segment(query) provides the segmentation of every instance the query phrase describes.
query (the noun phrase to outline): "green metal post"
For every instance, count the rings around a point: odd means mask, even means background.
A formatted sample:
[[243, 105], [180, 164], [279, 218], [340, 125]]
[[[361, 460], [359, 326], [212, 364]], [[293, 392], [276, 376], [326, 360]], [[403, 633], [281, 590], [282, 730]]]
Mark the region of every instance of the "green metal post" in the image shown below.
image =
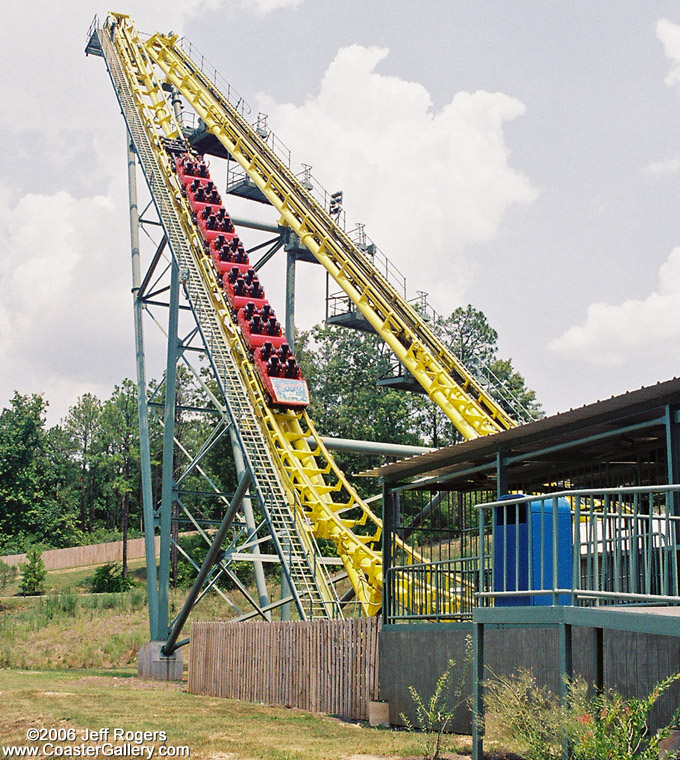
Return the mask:
[[498, 451], [496, 455], [496, 468], [497, 498], [500, 499], [501, 497], [509, 492], [509, 483], [505, 452]]
[[390, 601], [389, 574], [392, 562], [392, 549], [394, 525], [394, 496], [388, 484], [384, 480], [382, 485], [383, 519], [382, 540], [383, 584], [382, 614], [384, 622], [389, 622]]
[[483, 760], [484, 711], [483, 700], [484, 654], [484, 624], [473, 622], [472, 695], [472, 760]]
[[176, 388], [177, 362], [179, 352], [178, 331], [179, 297], [179, 270], [176, 262], [173, 258], [171, 269], [166, 377], [165, 382], [165, 397], [164, 420], [160, 530], [159, 597], [158, 626], [157, 632], [160, 639], [168, 636], [168, 607], [172, 505], [175, 497], [173, 479]]
[[558, 556], [559, 545], [558, 544], [558, 531], [559, 527], [558, 516], [558, 498], [553, 496], [552, 501], [552, 586], [553, 590], [552, 599], [555, 606], [559, 604], [559, 598], [556, 590], [559, 586], [559, 561], [565, 559]]
[[128, 136], [127, 156], [132, 274], [132, 291], [133, 297], [139, 428], [140, 442], [140, 460], [144, 525], [147, 586], [150, 634], [150, 639], [154, 641], [157, 637], [158, 609], [158, 585], [156, 569], [154, 515], [151, 480], [150, 442], [149, 435], [148, 410], [146, 394], [145, 359], [143, 333], [143, 305], [140, 299], [140, 287], [141, 281], [139, 235], [139, 214], [137, 200], [136, 167], [136, 155], [132, 141]]
[[[292, 352], [295, 350], [295, 290], [296, 258], [294, 253], [289, 251], [287, 254], [286, 269], [286, 288], [285, 303], [286, 307], [285, 316], [285, 335]], [[285, 598], [291, 595], [291, 590], [285, 573], [281, 573], [281, 599]], [[289, 602], [281, 606], [280, 616], [281, 620], [290, 620], [291, 608]]]

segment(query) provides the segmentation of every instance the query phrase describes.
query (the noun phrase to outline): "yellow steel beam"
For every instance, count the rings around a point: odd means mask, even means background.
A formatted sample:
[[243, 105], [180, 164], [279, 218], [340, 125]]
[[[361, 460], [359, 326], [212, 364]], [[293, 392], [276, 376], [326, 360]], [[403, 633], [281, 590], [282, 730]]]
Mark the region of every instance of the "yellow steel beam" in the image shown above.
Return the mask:
[[[164, 176], [166, 187], [178, 213], [184, 233], [191, 246], [205, 288], [220, 319], [224, 339], [230, 350], [249, 394], [250, 402], [256, 411], [283, 482], [297, 505], [296, 516], [299, 531], [310, 552], [314, 549], [309, 533], [332, 540], [344, 565], [364, 614], [371, 615], [379, 611], [382, 597], [382, 561], [379, 549], [382, 531], [382, 522], [361, 499], [340, 470], [323, 444], [306, 412], [276, 412], [267, 405], [265, 391], [250, 359], [247, 347], [226, 302], [210, 259], [204, 252], [199, 233], [191, 217], [191, 210], [181, 193], [181, 187], [159, 137], [176, 137], [179, 129], [170, 110], [160, 100], [163, 96], [147, 59], [141, 51], [142, 44], [127, 16], [111, 14], [109, 23], [116, 49]], [[451, 591], [446, 602], [453, 610], [460, 605], [460, 591]], [[411, 563], [423, 561], [414, 551], [400, 543]], [[405, 599], [411, 598], [413, 589], [407, 587], [397, 592]], [[434, 602], [434, 591], [425, 583], [424, 591]], [[316, 442], [312, 449], [307, 442], [308, 437]]]
[[178, 88], [204, 122], [208, 131], [215, 135], [281, 215], [281, 223], [290, 226], [330, 274], [371, 325], [462, 434], [468, 439], [510, 428], [516, 424], [480, 386], [465, 368], [432, 332], [417, 311], [402, 298], [282, 162], [216, 87], [176, 44], [176, 36], [155, 34], [145, 42], [146, 50], [163, 71], [168, 81]]

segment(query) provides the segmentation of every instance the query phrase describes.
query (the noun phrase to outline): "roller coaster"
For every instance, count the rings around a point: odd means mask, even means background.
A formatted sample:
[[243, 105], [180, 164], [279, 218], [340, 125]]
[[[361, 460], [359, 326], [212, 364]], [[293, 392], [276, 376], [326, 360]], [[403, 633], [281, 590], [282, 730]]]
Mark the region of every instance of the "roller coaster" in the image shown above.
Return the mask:
[[[344, 231], [332, 203], [327, 209], [275, 150], [269, 132], [245, 120], [240, 101], [187, 53], [175, 34], [140, 35], [128, 15], [110, 13], [101, 27], [96, 19], [88, 35], [86, 52], [103, 57], [136, 155], [172, 255], [178, 283], [193, 314], [221, 397], [220, 401], [248, 472], [251, 492], [262, 511], [295, 606], [302, 619], [342, 616], [342, 605], [325, 564], [320, 562], [316, 539], [332, 540], [364, 616], [380, 611], [382, 587], [381, 522], [339, 469], [308, 416], [309, 393], [295, 358], [209, 170], [205, 157], [191, 144], [180, 122], [176, 101], [194, 110], [206, 134], [217, 140], [227, 158], [280, 216], [279, 226], [291, 230], [403, 366], [466, 439], [492, 434], [518, 424], [441, 341], [423, 316], [378, 269], [372, 256]], [[453, 583], [446, 602], [454, 607], [466, 590]], [[412, 550], [402, 547], [414, 564], [421, 559]]]

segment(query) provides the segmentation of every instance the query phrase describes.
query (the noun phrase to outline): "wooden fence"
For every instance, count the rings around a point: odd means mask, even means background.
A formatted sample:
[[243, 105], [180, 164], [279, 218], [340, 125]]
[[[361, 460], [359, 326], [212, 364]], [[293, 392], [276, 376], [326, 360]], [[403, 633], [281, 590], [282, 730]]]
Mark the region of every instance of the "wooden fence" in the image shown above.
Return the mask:
[[297, 622], [200, 622], [192, 624], [188, 687], [191, 693], [233, 698], [251, 702], [287, 705], [310, 711], [331, 714], [347, 719], [368, 720], [368, 701], [377, 699], [378, 677], [378, 643], [380, 622], [376, 617], [349, 620]]
[[[47, 550], [43, 551], [42, 556], [46, 569], [51, 570], [82, 566], [101, 564], [108, 562], [120, 562], [122, 558], [122, 541], [116, 541], [61, 549]], [[145, 538], [140, 538], [128, 539], [128, 559], [135, 559], [145, 556]], [[0, 557], [6, 563], [10, 565], [17, 565], [26, 561], [26, 554], [14, 554]], [[155, 542], [157, 555], [160, 547], [160, 538], [156, 537]]]

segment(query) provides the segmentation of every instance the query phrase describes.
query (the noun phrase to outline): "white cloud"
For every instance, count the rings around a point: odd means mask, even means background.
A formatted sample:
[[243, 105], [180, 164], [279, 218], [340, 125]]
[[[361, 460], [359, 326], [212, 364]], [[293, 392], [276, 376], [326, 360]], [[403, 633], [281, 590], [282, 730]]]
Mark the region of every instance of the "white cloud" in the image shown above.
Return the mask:
[[[3, 360], [0, 366], [0, 397], [9, 399], [13, 391], [45, 393], [49, 401], [55, 401], [58, 416], [86, 389], [109, 389], [132, 369], [134, 357], [128, 258], [120, 253], [129, 249], [119, 193], [124, 186], [122, 182], [110, 189], [107, 195], [77, 198], [63, 189], [51, 195], [27, 194], [15, 201], [5, 194], [0, 200], [0, 242], [3, 252], [0, 268], [0, 343], [3, 347]], [[72, 391], [68, 402], [60, 396], [60, 391]]]
[[411, 294], [418, 288], [429, 290], [435, 302], [450, 304], [460, 299], [471, 278], [470, 263], [463, 251], [467, 246], [493, 239], [506, 212], [512, 204], [530, 204], [538, 194], [525, 175], [510, 167], [503, 126], [524, 112], [523, 103], [503, 93], [458, 92], [448, 104], [435, 112], [428, 90], [421, 84], [377, 73], [375, 69], [388, 54], [388, 49], [353, 45], [340, 50], [324, 74], [318, 94], [300, 105], [278, 102], [265, 94], [258, 97], [260, 110], [270, 115], [270, 124], [292, 150], [294, 160], [313, 164], [312, 173], [332, 192], [342, 188], [349, 229], [357, 222], [367, 223], [367, 233], [408, 277]]
[[285, 8], [294, 8], [299, 6], [304, 0], [241, 0], [241, 6], [248, 10], [252, 10], [256, 15], [263, 16], [271, 12]]
[[583, 325], [573, 326], [549, 344], [550, 349], [571, 358], [604, 365], [621, 365], [635, 355], [637, 362], [651, 356], [658, 356], [671, 353], [675, 355], [680, 347], [680, 247], [675, 247], [659, 271], [659, 287], [644, 300], [634, 299], [627, 300], [620, 304], [597, 302], [588, 307], [586, 320]]
[[663, 18], [657, 22], [656, 32], [658, 38], [663, 45], [665, 54], [671, 63], [671, 68], [664, 80], [665, 84], [670, 87], [676, 84], [680, 83], [680, 25], [675, 24], [667, 19]]
[[662, 176], [674, 174], [680, 171], [680, 155], [676, 155], [668, 158], [656, 161], [651, 161], [645, 168], [645, 172], [652, 175]]

